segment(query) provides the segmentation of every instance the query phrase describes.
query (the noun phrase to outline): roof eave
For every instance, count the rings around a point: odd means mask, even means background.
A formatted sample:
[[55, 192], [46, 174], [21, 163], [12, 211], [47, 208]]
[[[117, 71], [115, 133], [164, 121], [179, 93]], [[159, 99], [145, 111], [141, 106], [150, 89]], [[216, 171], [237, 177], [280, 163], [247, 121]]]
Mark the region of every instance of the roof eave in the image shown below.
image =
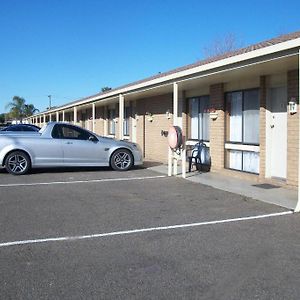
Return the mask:
[[121, 94], [125, 94], [132, 91], [144, 88], [151, 86], [159, 85], [165, 82], [171, 81], [175, 82], [181, 78], [189, 76], [217, 68], [224, 67], [231, 65], [235, 63], [257, 58], [267, 55], [276, 53], [295, 48], [300, 48], [300, 37], [295, 39], [291, 40], [272, 45], [258, 49], [245, 53], [226, 58], [202, 65], [190, 68], [182, 71], [176, 72], [147, 81], [115, 89], [110, 92], [98, 94], [73, 103], [40, 113], [35, 115], [36, 116], [42, 115], [46, 113], [52, 113], [63, 110], [69, 109], [75, 106], [83, 105], [91, 102], [100, 101], [109, 98], [115, 98]]

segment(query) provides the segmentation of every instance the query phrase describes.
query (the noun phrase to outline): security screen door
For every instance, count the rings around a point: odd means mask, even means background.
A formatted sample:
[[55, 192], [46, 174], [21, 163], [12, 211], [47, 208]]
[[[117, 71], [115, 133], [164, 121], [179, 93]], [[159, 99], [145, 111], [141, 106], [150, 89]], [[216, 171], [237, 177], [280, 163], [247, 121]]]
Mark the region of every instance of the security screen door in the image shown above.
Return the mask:
[[270, 92], [271, 100], [271, 120], [270, 124], [271, 130], [271, 147], [270, 151], [271, 161], [271, 169], [270, 167], [272, 177], [285, 179], [287, 175], [287, 96], [285, 87], [280, 87], [278, 88], [272, 88]]

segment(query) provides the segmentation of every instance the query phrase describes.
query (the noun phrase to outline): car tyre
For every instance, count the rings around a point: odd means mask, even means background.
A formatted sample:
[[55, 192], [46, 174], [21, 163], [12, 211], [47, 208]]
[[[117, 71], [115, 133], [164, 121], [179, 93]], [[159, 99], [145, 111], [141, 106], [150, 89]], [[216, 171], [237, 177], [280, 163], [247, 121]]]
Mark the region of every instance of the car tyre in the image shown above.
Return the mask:
[[25, 174], [29, 171], [31, 164], [30, 158], [29, 157], [25, 152], [19, 151], [14, 151], [8, 155], [5, 161], [5, 167], [8, 173], [15, 175], [21, 175]]
[[126, 171], [130, 169], [133, 165], [133, 156], [131, 152], [129, 150], [125, 149], [118, 149], [112, 154], [111, 159], [111, 166], [114, 170], [119, 171]]

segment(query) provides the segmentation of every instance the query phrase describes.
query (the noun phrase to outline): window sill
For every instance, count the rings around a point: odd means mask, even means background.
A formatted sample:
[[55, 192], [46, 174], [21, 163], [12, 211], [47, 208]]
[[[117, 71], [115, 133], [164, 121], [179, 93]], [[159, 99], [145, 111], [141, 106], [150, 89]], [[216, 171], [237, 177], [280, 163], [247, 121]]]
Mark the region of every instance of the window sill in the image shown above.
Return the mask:
[[249, 145], [234, 144], [230, 143], [225, 143], [225, 149], [232, 150], [248, 151], [251, 152], [260, 152], [260, 148], [259, 146]]

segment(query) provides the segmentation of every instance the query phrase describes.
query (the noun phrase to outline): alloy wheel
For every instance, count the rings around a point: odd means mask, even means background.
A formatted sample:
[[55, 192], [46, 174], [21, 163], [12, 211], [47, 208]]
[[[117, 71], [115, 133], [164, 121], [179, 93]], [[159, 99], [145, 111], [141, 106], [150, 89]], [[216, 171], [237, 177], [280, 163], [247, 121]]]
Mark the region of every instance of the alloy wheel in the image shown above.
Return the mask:
[[118, 169], [123, 170], [127, 169], [131, 164], [131, 157], [129, 153], [125, 152], [118, 152], [114, 157], [114, 163], [115, 165]]

